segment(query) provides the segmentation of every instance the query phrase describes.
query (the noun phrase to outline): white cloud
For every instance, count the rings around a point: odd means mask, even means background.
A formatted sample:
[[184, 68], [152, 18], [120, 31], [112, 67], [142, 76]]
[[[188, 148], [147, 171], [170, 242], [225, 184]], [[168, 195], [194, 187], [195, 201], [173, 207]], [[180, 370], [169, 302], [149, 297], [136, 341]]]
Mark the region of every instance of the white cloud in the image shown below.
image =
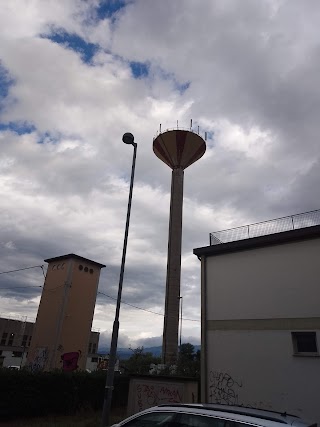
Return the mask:
[[[12, 82], [7, 96], [1, 101], [0, 122], [5, 128], [0, 133], [1, 256], [0, 271], [41, 264], [44, 258], [74, 252], [108, 265], [101, 275], [99, 290], [115, 298], [118, 284], [132, 155], [132, 148], [121, 143], [122, 133], [132, 131], [138, 144], [137, 163], [123, 294], [123, 301], [163, 314], [170, 193], [170, 169], [156, 158], [152, 151], [152, 141], [159, 127], [189, 126], [190, 120], [208, 135], [207, 151], [203, 158], [185, 171], [185, 192], [183, 230], [182, 280], [181, 291], [184, 296], [184, 315], [183, 338], [197, 341], [200, 336], [200, 319], [200, 266], [191, 249], [209, 243], [209, 232], [318, 208], [319, 185], [318, 112], [320, 107], [318, 27], [320, 8], [317, 2], [249, 0], [184, 1], [184, 7], [177, 1], [150, 2], [146, 0], [130, 1], [115, 17], [99, 20], [95, 9], [98, 1], [7, 1], [0, 11], [1, 38], [0, 61]], [[0, 303], [0, 313], [35, 316], [40, 289], [17, 289], [20, 284], [35, 286], [44, 284], [40, 268], [23, 273], [1, 275], [0, 287], [11, 287]], [[160, 341], [163, 325], [163, 317], [124, 305], [121, 309], [120, 347]], [[97, 45], [91, 61], [86, 63], [80, 51], [46, 38], [55, 32], [72, 34]], [[114, 313], [114, 302], [99, 294], [94, 325], [104, 331], [103, 340], [110, 336]], [[148, 76], [136, 78], [130, 66], [131, 60], [147, 64]], [[30, 131], [22, 136], [15, 132], [10, 122]]]
[[2, 35], [3, 39], [24, 39], [36, 37], [41, 34], [49, 30], [52, 25], [62, 28], [71, 33], [79, 33], [83, 36], [83, 23], [90, 15], [91, 8], [98, 2], [94, 1], [86, 2], [79, 0], [66, 0], [62, 3], [54, 0], [26, 0], [22, 3], [18, 0], [13, 0], [9, 2], [4, 2], [1, 6], [1, 12], [0, 17], [1, 21]]

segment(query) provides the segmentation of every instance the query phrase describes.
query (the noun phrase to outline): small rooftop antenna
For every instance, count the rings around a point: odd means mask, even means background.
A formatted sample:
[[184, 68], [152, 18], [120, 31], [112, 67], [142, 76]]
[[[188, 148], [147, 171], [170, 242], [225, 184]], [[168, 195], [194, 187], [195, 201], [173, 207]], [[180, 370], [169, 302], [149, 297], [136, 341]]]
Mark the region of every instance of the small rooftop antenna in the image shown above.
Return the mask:
[[177, 130], [178, 128], [178, 119], [177, 121]]
[[159, 133], [161, 133], [161, 122], [160, 124]]
[[198, 127], [198, 136], [199, 134], [199, 125]]
[[205, 141], [207, 141], [207, 132], [205, 132]]
[[190, 130], [192, 130], [192, 118], [190, 121]]

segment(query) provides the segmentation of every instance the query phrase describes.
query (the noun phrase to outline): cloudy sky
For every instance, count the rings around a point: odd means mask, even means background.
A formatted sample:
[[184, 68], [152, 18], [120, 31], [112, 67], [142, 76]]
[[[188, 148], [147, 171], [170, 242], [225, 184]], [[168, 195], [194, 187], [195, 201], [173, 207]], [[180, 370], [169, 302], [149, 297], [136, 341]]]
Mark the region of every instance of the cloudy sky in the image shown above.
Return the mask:
[[[192, 253], [193, 248], [208, 245], [210, 232], [320, 208], [319, 164], [320, 104], [320, 3], [316, 0], [132, 0], [0, 0], [0, 197], [0, 272], [45, 264], [44, 259], [72, 252], [105, 264], [101, 278], [93, 326], [102, 332], [102, 344], [108, 344], [115, 312], [115, 298], [117, 294], [133, 149], [122, 143], [123, 132], [132, 132], [138, 145], [136, 172], [123, 294], [120, 322], [119, 347], [161, 344], [163, 323], [171, 171], [152, 152], [153, 138], [160, 127], [189, 126], [191, 118], [195, 128], [208, 135], [207, 150], [203, 158], [185, 171], [181, 294], [183, 298], [183, 340], [198, 344], [200, 340], [200, 263]], [[40, 267], [0, 275], [0, 314], [4, 316], [36, 318], [43, 280], [43, 273]]]

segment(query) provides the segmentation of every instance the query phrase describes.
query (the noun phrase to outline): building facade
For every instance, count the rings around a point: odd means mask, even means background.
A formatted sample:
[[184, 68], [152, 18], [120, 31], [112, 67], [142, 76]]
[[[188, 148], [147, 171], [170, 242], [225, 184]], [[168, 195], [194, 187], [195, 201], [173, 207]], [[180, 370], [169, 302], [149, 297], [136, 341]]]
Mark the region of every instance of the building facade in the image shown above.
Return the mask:
[[48, 371], [61, 368], [66, 371], [72, 371], [77, 369], [86, 370], [87, 354], [96, 351], [97, 343], [93, 342], [90, 350], [90, 336], [95, 304], [97, 291], [101, 268], [106, 267], [101, 264], [74, 254], [69, 254], [44, 260], [49, 264], [39, 306], [36, 320], [28, 353], [27, 362], [30, 369], [38, 369]]
[[19, 368], [25, 364], [27, 351], [30, 345], [34, 323], [28, 322], [26, 318], [22, 320], [17, 320], [4, 318], [0, 318], [0, 367], [4, 367], [15, 366]]
[[[7, 368], [21, 369], [26, 365], [28, 353], [35, 325], [34, 322], [27, 321], [26, 318], [19, 319], [5, 318], [0, 318], [0, 367]], [[85, 369], [93, 371], [98, 369], [98, 362], [101, 357], [98, 353], [99, 339], [100, 333], [91, 330]]]
[[223, 243], [220, 234], [211, 246], [194, 249], [194, 253], [201, 261], [202, 323], [202, 352], [201, 398], [203, 402], [237, 404], [286, 412], [320, 422], [320, 412], [318, 401], [320, 386], [317, 380], [320, 376], [320, 288], [319, 284], [320, 270], [319, 256], [320, 252], [320, 225], [307, 227]]

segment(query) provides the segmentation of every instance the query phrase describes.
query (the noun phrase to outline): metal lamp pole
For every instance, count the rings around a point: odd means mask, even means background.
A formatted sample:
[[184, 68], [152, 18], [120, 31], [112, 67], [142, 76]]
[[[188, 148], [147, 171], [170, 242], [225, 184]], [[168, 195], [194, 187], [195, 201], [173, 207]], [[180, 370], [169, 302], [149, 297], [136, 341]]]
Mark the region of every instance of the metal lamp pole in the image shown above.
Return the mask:
[[123, 249], [122, 258], [119, 281], [117, 301], [115, 317], [112, 334], [110, 351], [107, 375], [105, 388], [103, 409], [102, 418], [102, 427], [108, 426], [111, 407], [115, 365], [118, 339], [119, 325], [119, 316], [121, 301], [122, 288], [125, 264], [128, 235], [130, 219], [133, 185], [135, 168], [137, 145], [134, 141], [134, 136], [130, 133], [125, 133], [122, 139], [124, 143], [134, 146], [132, 166], [130, 187], [127, 211], [126, 225], [125, 230]]
[[180, 347], [180, 351], [181, 353], [181, 349], [182, 335], [182, 313], [183, 297], [181, 296], [178, 297], [180, 301], [180, 344], [179, 342]]

